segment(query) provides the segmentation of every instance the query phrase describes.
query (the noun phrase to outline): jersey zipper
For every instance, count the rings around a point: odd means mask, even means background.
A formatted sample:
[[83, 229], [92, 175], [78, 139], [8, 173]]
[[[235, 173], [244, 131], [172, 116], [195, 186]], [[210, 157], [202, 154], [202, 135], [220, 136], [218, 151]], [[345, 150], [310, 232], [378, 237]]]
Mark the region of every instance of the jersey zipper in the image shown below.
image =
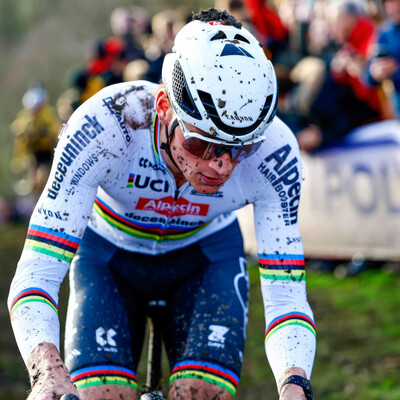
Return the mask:
[[176, 205], [180, 195], [184, 192], [187, 186], [189, 186], [189, 183], [187, 182], [183, 184], [180, 190], [177, 188], [175, 179], [171, 171], [167, 170], [170, 175], [172, 178], [172, 185], [171, 185], [174, 191], [173, 194], [173, 200], [170, 211], [165, 223], [163, 231], [161, 237], [161, 242], [165, 237], [171, 222], [173, 218], [173, 213], [175, 205]]

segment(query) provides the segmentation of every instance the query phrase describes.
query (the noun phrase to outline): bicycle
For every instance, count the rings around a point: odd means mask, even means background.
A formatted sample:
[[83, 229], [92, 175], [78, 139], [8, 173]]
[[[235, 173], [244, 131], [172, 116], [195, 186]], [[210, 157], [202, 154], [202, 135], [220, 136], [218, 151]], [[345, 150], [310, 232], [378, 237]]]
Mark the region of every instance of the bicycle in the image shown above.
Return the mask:
[[[148, 348], [146, 383], [143, 388], [140, 400], [167, 400], [163, 397], [162, 388], [162, 368], [161, 364], [162, 354], [162, 348], [161, 319], [166, 303], [164, 300], [153, 301], [148, 302], [148, 319], [147, 319], [149, 327]], [[77, 396], [70, 394], [65, 394], [59, 400], [80, 400]], [[292, 376], [287, 378], [284, 384], [288, 383], [297, 382], [297, 380], [303, 378], [296, 376]], [[311, 387], [305, 392], [307, 399], [313, 399], [313, 395]]]
[[140, 400], [165, 400], [162, 393], [162, 367], [161, 365], [162, 351], [161, 316], [163, 313], [166, 302], [162, 300], [150, 301], [148, 304], [148, 319], [149, 331], [148, 346], [147, 367], [146, 382], [144, 386]]

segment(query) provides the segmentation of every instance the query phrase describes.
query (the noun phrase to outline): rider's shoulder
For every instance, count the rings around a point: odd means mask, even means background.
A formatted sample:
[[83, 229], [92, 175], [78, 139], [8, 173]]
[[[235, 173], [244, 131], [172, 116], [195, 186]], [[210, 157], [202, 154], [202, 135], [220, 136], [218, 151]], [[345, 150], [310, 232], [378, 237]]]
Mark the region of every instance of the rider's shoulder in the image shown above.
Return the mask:
[[[144, 121], [148, 120], [148, 114], [154, 112], [154, 101], [152, 101], [158, 86], [153, 83], [145, 81], [132, 81], [130, 82], [124, 82], [108, 86], [102, 89], [78, 107], [67, 122], [64, 131], [73, 131], [78, 129], [90, 119], [94, 120], [106, 130], [121, 129], [127, 136], [133, 130], [144, 125]], [[126, 120], [132, 121], [132, 124], [125, 124]]]

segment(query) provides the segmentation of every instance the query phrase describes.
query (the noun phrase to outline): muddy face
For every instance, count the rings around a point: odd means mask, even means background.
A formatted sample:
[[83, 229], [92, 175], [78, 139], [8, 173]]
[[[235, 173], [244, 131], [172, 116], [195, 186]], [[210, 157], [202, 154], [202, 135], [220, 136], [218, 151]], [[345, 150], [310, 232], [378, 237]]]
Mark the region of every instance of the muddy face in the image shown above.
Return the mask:
[[[235, 168], [239, 163], [233, 162], [228, 152], [219, 157], [215, 157], [208, 160], [204, 160], [193, 155], [182, 148], [182, 143], [184, 139], [180, 126], [175, 128], [174, 136], [171, 141], [171, 152], [174, 159], [181, 171], [184, 177], [198, 193], [211, 194], [217, 192], [229, 178], [232, 174]], [[188, 125], [189, 130], [201, 133], [202, 132], [190, 125]]]

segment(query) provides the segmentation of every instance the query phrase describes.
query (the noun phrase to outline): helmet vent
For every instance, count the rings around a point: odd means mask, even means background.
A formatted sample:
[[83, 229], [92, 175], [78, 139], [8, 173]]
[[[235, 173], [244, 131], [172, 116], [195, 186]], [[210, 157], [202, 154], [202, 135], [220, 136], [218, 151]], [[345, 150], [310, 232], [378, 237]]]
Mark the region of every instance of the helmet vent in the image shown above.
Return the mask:
[[173, 95], [177, 103], [182, 110], [186, 113], [192, 117], [196, 119], [201, 120], [202, 118], [198, 110], [191, 94], [188, 88], [187, 82], [180, 64], [179, 61], [175, 61], [175, 62], [172, 74], [172, 89]]
[[[210, 41], [226, 39], [227, 37], [225, 33], [223, 31], [219, 30], [210, 40]], [[236, 36], [238, 36], [237, 34]]]
[[234, 38], [234, 39], [245, 42], [246, 43], [250, 44], [249, 40], [243, 36], [239, 34], [236, 34]]
[[254, 58], [250, 53], [241, 47], [228, 43], [230, 44], [226, 44], [222, 51], [220, 56], [222, 57], [227, 56], [231, 56], [235, 55], [248, 57], [253, 58]]
[[[234, 135], [239, 137], [247, 134], [252, 132], [262, 123], [271, 107], [273, 98], [273, 95], [267, 96], [264, 106], [260, 114], [255, 123], [248, 127], [239, 128], [224, 124], [221, 120], [219, 116], [215, 106], [212, 98], [210, 94], [206, 92], [198, 90], [199, 95], [204, 107], [208, 114], [211, 119], [217, 127], [226, 133]], [[275, 100], [275, 104], [273, 105], [274, 109], [269, 118], [268, 123], [272, 120], [275, 115], [276, 111], [276, 106], [277, 102]]]

